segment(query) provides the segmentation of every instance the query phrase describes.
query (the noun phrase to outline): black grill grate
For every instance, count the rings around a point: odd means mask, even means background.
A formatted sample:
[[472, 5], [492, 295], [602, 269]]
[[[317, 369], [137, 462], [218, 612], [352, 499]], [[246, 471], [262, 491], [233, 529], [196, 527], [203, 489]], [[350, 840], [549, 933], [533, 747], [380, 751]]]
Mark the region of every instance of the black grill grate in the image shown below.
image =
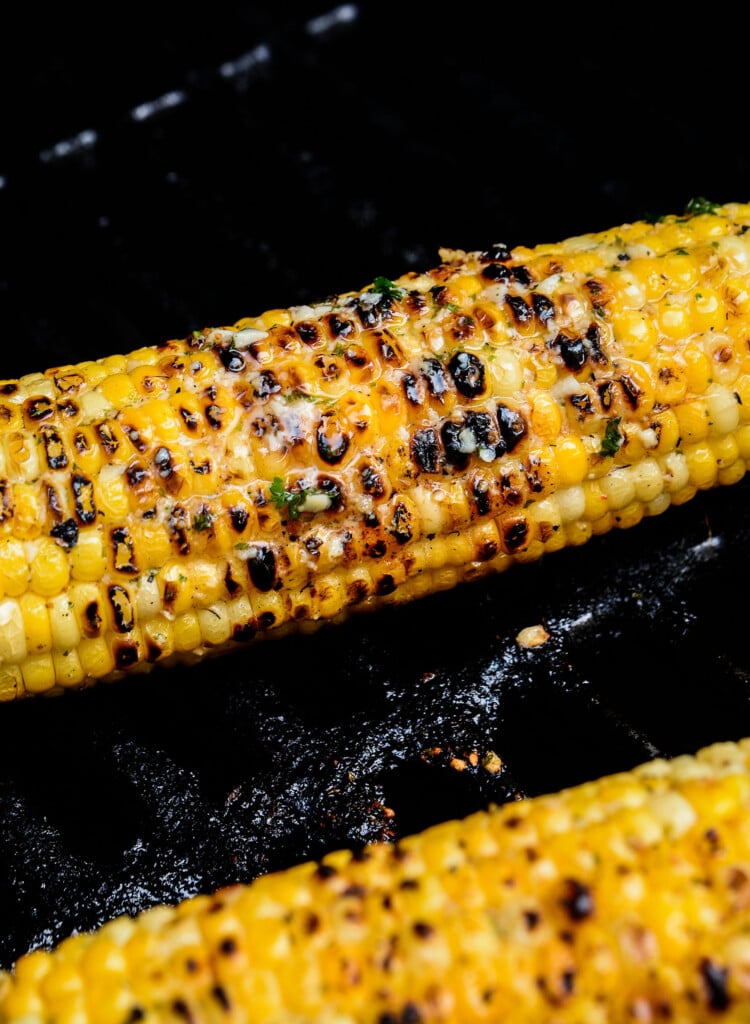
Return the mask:
[[[533, 243], [676, 207], [697, 193], [723, 200], [742, 199], [749, 171], [745, 153], [713, 155], [714, 139], [734, 122], [728, 101], [704, 123], [698, 103], [671, 121], [668, 136], [654, 119], [639, 126], [637, 141], [649, 164], [603, 161], [602, 152], [623, 154], [612, 120], [614, 53], [587, 44], [585, 26], [576, 25], [577, 65], [567, 67], [563, 92], [554, 68], [531, 96], [528, 70], [559, 25], [540, 35], [507, 9], [488, 23], [450, 23], [414, 4], [390, 19], [380, 5], [300, 6], [294, 18], [280, 22], [276, 5], [252, 4], [207, 23], [187, 20], [162, 32], [134, 15], [118, 32], [124, 55], [85, 51], [75, 25], [51, 25], [35, 35], [35, 61], [7, 94], [6, 149], [0, 153], [0, 206], [4, 243], [0, 267], [5, 376], [128, 349], [276, 306], [295, 304], [434, 262], [439, 245], [482, 247], [497, 241]], [[110, 918], [373, 839], [393, 838], [487, 805], [548, 790], [750, 732], [743, 594], [748, 572], [748, 483], [707, 495], [667, 515], [470, 587], [304, 637], [265, 643], [231, 658], [70, 696], [0, 707], [0, 963]], [[646, 110], [654, 81], [617, 76], [617, 110]], [[521, 628], [540, 623], [551, 633], [545, 646], [525, 651], [514, 639]], [[470, 761], [493, 750], [504, 764], [496, 775]], [[695, 150], [688, 166], [676, 142], [685, 136]], [[665, 55], [665, 82], [682, 73]]]

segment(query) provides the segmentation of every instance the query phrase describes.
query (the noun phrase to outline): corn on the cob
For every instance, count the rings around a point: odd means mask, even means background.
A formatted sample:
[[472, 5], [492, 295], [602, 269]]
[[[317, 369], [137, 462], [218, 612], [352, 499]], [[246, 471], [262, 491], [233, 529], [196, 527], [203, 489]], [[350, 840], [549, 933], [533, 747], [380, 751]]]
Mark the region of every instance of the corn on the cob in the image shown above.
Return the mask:
[[175, 660], [192, 660], [264, 636], [338, 620], [350, 612], [410, 600], [636, 523], [715, 485], [739, 481], [750, 457], [750, 205], [697, 203], [685, 213], [531, 248], [492, 246], [484, 252], [441, 251], [441, 263], [427, 274], [409, 273], [315, 305], [279, 310], [167, 343], [0, 383], [0, 699], [59, 691]]
[[750, 739], [707, 747], [696, 755], [660, 760], [555, 794], [509, 804], [437, 826], [395, 844], [373, 844], [358, 854], [344, 851], [208, 895], [198, 895], [175, 907], [155, 907], [136, 917], [118, 917], [96, 931], [71, 936], [52, 951], [31, 951], [0, 977], [1, 1024], [185, 1024], [389, 1024], [499, 1022], [506, 1024], [609, 1024], [632, 1021], [696, 1024], [714, 1020], [744, 1022], [750, 1020]]

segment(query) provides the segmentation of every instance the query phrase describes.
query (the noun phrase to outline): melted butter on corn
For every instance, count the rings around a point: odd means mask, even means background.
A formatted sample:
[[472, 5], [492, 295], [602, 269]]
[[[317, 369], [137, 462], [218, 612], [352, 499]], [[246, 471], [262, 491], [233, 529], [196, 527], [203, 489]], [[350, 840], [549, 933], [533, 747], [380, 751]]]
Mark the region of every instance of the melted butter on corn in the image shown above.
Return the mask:
[[[441, 249], [439, 266], [315, 304], [274, 311], [158, 345], [0, 383], [0, 699], [59, 692], [162, 663], [195, 659], [276, 634], [413, 598], [495, 572], [665, 511], [709, 487], [735, 483], [744, 476], [750, 454], [750, 205], [705, 206], [700, 210], [530, 248], [495, 245], [481, 252]], [[95, 586], [84, 603], [73, 595], [82, 583]]]
[[690, 756], [662, 759], [570, 789], [489, 809], [389, 844], [373, 844], [358, 852], [344, 851], [208, 895], [198, 895], [174, 907], [160, 906], [66, 939], [54, 949], [31, 951], [0, 976], [1, 1024], [241, 1024], [469, 1024], [490, 1021], [518, 1024], [606, 1024], [613, 1021], [746, 1022], [750, 1011], [750, 740], [714, 744]]

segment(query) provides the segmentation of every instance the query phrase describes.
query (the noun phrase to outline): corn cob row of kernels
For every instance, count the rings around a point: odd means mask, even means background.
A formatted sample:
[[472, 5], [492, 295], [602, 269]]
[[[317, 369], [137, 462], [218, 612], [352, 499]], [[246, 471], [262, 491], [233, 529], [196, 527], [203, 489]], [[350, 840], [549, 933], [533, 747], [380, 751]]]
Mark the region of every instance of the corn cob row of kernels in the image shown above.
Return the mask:
[[181, 903], [115, 919], [97, 931], [67, 938], [54, 951], [32, 951], [0, 977], [1, 1024], [241, 1024], [467, 1024], [490, 1021], [517, 1024], [607, 1024], [618, 1021], [744, 1022], [750, 1019], [750, 740], [712, 745], [695, 755], [660, 760], [558, 793], [510, 804], [435, 827], [394, 844], [371, 845], [359, 853], [343, 852]]
[[530, 248], [491, 247], [483, 252], [443, 251], [439, 266], [308, 306], [266, 312], [262, 316], [131, 353], [54, 369], [0, 385], [0, 698], [59, 691], [171, 661], [196, 659], [265, 636], [339, 619], [350, 612], [406, 601], [635, 523], [690, 499], [700, 490], [742, 479], [750, 452], [750, 205], [731, 204]]

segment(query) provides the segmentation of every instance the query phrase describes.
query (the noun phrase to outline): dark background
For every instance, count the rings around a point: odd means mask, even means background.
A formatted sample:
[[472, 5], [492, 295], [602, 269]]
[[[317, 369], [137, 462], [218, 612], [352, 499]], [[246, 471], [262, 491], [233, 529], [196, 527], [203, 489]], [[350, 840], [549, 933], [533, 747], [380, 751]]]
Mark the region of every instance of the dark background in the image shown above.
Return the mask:
[[[131, 349], [277, 307], [300, 303], [435, 264], [438, 247], [481, 248], [495, 242], [534, 244], [681, 209], [695, 195], [722, 202], [750, 199], [741, 61], [729, 26], [684, 22], [660, 35], [648, 11], [536, 10], [529, 5], [311, 4], [128, 6], [84, 17], [67, 7], [21, 11], [3, 39], [0, 165], [0, 323], [4, 377]], [[743, 584], [747, 577], [748, 491], [744, 481], [729, 493], [706, 494], [656, 520], [505, 576], [312, 636], [267, 644], [225, 660], [60, 698], [0, 707], [0, 963], [102, 921], [371, 839], [390, 839], [488, 804], [540, 792], [750, 732]], [[533, 652], [514, 643], [520, 627], [545, 622], [552, 640]], [[493, 775], [466, 758], [493, 751], [502, 758], [503, 770]]]

